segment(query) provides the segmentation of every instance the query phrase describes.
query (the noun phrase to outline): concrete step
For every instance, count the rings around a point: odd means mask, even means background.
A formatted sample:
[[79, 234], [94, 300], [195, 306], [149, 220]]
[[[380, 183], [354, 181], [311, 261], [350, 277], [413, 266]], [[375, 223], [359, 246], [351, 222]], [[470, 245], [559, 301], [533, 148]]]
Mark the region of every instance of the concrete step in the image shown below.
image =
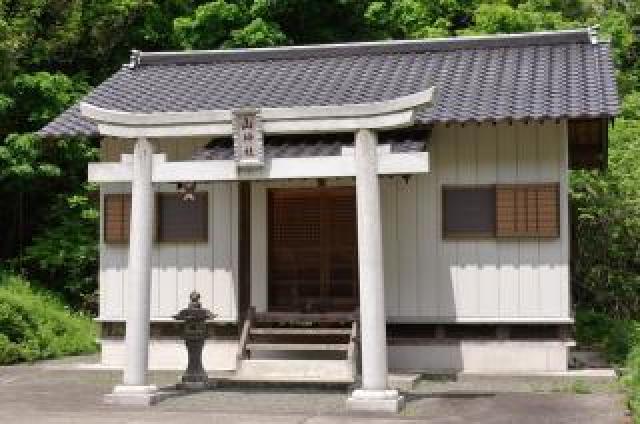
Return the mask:
[[256, 351], [260, 350], [265, 351], [345, 351], [349, 349], [349, 344], [339, 344], [311, 343], [308, 344], [304, 343], [249, 343], [246, 347], [247, 350], [252, 351]]
[[351, 328], [278, 328], [254, 327], [250, 329], [250, 334], [255, 335], [307, 335], [311, 336], [318, 335], [351, 335]]
[[232, 380], [243, 381], [299, 382], [320, 383], [338, 383], [350, 384], [354, 382], [351, 362], [346, 360], [299, 360], [277, 359], [246, 359], [239, 362], [237, 373], [232, 378]]

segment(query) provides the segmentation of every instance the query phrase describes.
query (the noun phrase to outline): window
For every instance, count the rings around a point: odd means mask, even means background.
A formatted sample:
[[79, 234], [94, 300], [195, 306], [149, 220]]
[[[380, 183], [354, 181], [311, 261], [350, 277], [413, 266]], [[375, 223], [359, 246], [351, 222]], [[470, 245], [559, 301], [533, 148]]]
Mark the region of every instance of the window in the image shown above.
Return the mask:
[[443, 234], [445, 238], [460, 238], [495, 237], [495, 186], [489, 186], [461, 187], [446, 186], [443, 189]]
[[529, 185], [496, 185], [496, 236], [501, 237], [557, 237], [559, 233], [559, 193], [558, 184], [533, 184]]
[[443, 186], [443, 238], [472, 238], [495, 237], [501, 238], [518, 237], [559, 237], [559, 186], [556, 182], [546, 184], [503, 184], [488, 186]]
[[181, 194], [177, 193], [160, 193], [157, 197], [157, 208], [156, 206], [157, 219], [156, 223], [157, 227], [156, 239], [160, 242], [206, 242], [208, 239], [208, 196], [206, 192], [199, 192], [195, 194], [195, 200], [191, 201], [184, 201]]
[[104, 221], [103, 235], [105, 243], [127, 243], [129, 239], [129, 228], [131, 201], [130, 194], [106, 194], [104, 197]]

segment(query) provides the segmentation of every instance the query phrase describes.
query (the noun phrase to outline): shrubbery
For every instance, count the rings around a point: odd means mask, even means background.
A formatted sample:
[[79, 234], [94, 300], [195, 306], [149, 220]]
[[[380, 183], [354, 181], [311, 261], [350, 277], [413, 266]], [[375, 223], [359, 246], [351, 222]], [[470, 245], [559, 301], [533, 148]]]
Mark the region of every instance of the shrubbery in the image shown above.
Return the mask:
[[634, 320], [615, 319], [606, 314], [597, 312], [579, 310], [576, 314], [576, 339], [580, 345], [587, 346], [597, 349], [604, 353], [609, 361], [615, 365], [626, 369], [622, 382], [627, 390], [629, 398], [628, 405], [633, 414], [635, 424], [640, 424], [640, 321]]
[[9, 364], [18, 362], [60, 357], [66, 355], [95, 352], [97, 348], [96, 339], [96, 329], [90, 317], [70, 311], [54, 296], [43, 291], [30, 287], [28, 283], [19, 277], [0, 273], [0, 364]]
[[633, 320], [629, 320], [615, 319], [607, 314], [598, 312], [577, 310], [575, 319], [576, 339], [581, 346], [587, 346], [602, 352], [611, 363], [617, 366], [624, 366], [626, 360], [634, 346], [640, 345], [640, 322]]
[[624, 376], [623, 380], [629, 392], [629, 407], [633, 414], [635, 423], [640, 424], [640, 344], [634, 346], [629, 355], [627, 363], [628, 367], [628, 374]]

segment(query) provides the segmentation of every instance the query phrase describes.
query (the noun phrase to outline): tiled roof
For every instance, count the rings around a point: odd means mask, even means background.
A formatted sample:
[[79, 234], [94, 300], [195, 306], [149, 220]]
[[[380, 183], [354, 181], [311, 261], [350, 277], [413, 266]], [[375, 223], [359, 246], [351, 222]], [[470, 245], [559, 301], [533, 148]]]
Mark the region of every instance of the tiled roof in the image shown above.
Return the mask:
[[[353, 147], [354, 138], [351, 134], [336, 133], [332, 134], [280, 135], [266, 136], [264, 146], [266, 158], [286, 157], [338, 156], [342, 154], [342, 147]], [[380, 132], [379, 141], [380, 146], [389, 145], [392, 153], [420, 152], [425, 151], [431, 128], [414, 129], [387, 131]], [[231, 138], [219, 139], [194, 154], [192, 160], [228, 160], [234, 158], [233, 143]]]
[[[418, 123], [481, 121], [489, 120], [594, 117], [609, 117], [617, 114], [618, 101], [609, 43], [596, 41], [590, 29], [556, 32], [430, 40], [382, 42], [317, 46], [173, 53], [139, 53], [132, 56], [132, 64], [124, 67], [86, 96], [83, 101], [103, 108], [132, 112], [190, 111], [255, 107], [281, 107], [362, 103], [392, 99], [436, 86], [438, 90], [435, 107], [418, 113]], [[97, 134], [96, 127], [81, 116], [77, 104], [39, 131], [42, 136]]]

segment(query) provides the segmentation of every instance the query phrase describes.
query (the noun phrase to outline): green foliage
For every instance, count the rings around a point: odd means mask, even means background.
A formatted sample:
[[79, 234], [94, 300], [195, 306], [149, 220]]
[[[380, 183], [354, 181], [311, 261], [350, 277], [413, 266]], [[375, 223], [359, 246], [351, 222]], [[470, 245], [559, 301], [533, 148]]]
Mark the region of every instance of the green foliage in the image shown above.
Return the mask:
[[39, 147], [40, 140], [31, 134], [13, 134], [5, 140], [5, 145], [0, 147], [0, 182], [3, 182], [5, 188], [15, 184], [19, 186], [18, 189], [23, 189], [25, 185], [30, 183], [39, 178], [44, 178], [60, 176], [62, 172], [59, 167], [46, 162], [43, 157], [43, 152]]
[[21, 101], [8, 104], [11, 108], [4, 108], [5, 123], [1, 126], [6, 129], [12, 128], [18, 131], [25, 131], [38, 129], [53, 119], [66, 108], [88, 92], [89, 86], [84, 80], [78, 77], [72, 78], [58, 72], [53, 74], [46, 72], [36, 72], [34, 73], [17, 75], [11, 82], [7, 94], [8, 98], [20, 99]]
[[370, 3], [365, 15], [367, 21], [376, 31], [378, 36], [385, 38], [409, 38], [438, 37], [452, 35], [456, 29], [467, 27], [471, 18], [471, 14], [479, 2], [474, 0], [459, 1], [443, 0], [430, 1], [416, 0], [400, 0], [398, 1], [374, 1]]
[[6, 274], [0, 274], [0, 364], [9, 364], [22, 361], [32, 361], [40, 359], [54, 358], [65, 355], [95, 352], [97, 348], [95, 326], [89, 317], [71, 312], [55, 297], [41, 290], [37, 290], [29, 286], [27, 282], [17, 277]]
[[287, 44], [287, 37], [280, 29], [277, 24], [266, 22], [261, 18], [257, 18], [240, 30], [233, 30], [231, 33], [231, 39], [224, 44], [228, 47], [267, 47]]
[[[640, 169], [637, 164], [640, 153], [640, 121], [622, 118], [616, 121], [610, 133], [609, 169], [603, 173], [588, 171], [573, 172], [571, 176], [571, 198], [574, 226], [575, 247], [572, 251], [572, 274], [575, 300], [579, 305], [620, 318], [636, 317], [640, 311]], [[631, 101], [635, 100], [636, 95], [627, 97]], [[630, 115], [635, 112], [624, 112]]]
[[577, 23], [566, 19], [561, 12], [548, 8], [548, 2], [538, 1], [520, 3], [516, 7], [506, 2], [485, 3], [478, 6], [473, 15], [474, 26], [466, 30], [461, 31], [460, 33], [502, 33], [525, 32], [554, 29], [564, 29], [573, 27], [579, 25]]
[[619, 366], [623, 366], [632, 348], [637, 345], [640, 345], [640, 322], [633, 320], [627, 320], [615, 319], [604, 313], [584, 310], [578, 310], [576, 314], [575, 321], [576, 341], [582, 346], [587, 346], [591, 348], [596, 349], [604, 353], [608, 361]]
[[178, 41], [181, 46], [188, 49], [209, 48], [219, 47], [228, 37], [232, 30], [244, 24], [246, 19], [246, 13], [239, 5], [228, 2], [224, 0], [218, 0], [206, 3], [200, 6], [189, 16], [177, 18], [174, 22], [174, 30]]
[[313, 0], [254, 0], [243, 2], [249, 5], [248, 10], [251, 19], [261, 18], [267, 23], [275, 23], [285, 36], [290, 44], [305, 44], [364, 40], [372, 37], [371, 31], [365, 21], [364, 16], [369, 0], [334, 0], [330, 2]]
[[83, 191], [69, 196], [61, 195], [50, 212], [49, 219], [52, 224], [33, 239], [31, 245], [26, 248], [25, 254], [21, 259], [21, 266], [28, 268], [30, 277], [38, 281], [46, 281], [48, 287], [62, 294], [68, 302], [85, 310], [96, 311], [97, 284], [96, 274], [98, 255], [97, 230], [99, 219], [99, 212], [95, 203], [88, 197], [90, 186], [83, 186]]
[[640, 345], [633, 346], [633, 348], [628, 358], [627, 364], [628, 374], [623, 377], [623, 381], [629, 392], [629, 398], [628, 405], [633, 414], [634, 424], [640, 424]]

